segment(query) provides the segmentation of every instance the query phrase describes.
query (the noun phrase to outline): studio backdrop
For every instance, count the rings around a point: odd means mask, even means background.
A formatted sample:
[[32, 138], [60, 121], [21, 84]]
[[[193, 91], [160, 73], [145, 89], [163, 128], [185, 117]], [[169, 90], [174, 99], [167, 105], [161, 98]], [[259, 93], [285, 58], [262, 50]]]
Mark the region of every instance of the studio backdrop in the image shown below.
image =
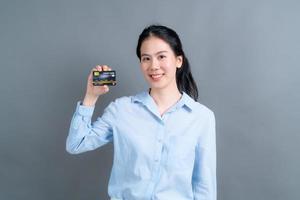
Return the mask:
[[65, 143], [71, 119], [76, 107], [76, 102], [84, 98], [88, 73], [97, 64], [107, 64], [117, 71], [117, 86], [111, 88], [109, 93], [101, 97], [97, 103], [93, 119], [102, 114], [104, 108], [113, 100], [122, 96], [134, 95], [148, 87], [142, 75], [135, 52], [138, 37], [143, 28], [154, 23], [168, 26], [176, 30], [181, 38], [185, 52], [190, 61], [193, 74], [199, 89], [199, 101], [215, 112], [217, 127], [217, 162], [218, 200], [299, 200], [300, 161], [299, 157], [300, 147], [300, 90], [299, 62], [300, 54], [300, 1], [292, 0], [209, 0], [186, 1], [174, 0], [147, 1], [135, 0], [122, 1], [88, 0], [26, 0], [0, 0], [0, 87], [1, 91], [0, 106], [0, 200], [59, 200], [108, 199], [107, 188], [113, 157], [113, 143], [108, 144], [96, 150], [77, 155], [69, 155], [65, 149]]

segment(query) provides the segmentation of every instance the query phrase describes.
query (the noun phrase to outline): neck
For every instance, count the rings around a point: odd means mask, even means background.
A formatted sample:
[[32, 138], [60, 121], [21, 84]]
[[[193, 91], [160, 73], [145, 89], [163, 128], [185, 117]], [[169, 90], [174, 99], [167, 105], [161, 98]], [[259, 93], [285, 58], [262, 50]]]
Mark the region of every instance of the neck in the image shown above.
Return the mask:
[[172, 88], [168, 88], [160, 89], [151, 88], [149, 93], [152, 98], [153, 98], [155, 102], [158, 106], [159, 107], [169, 107], [169, 106], [174, 104], [175, 103], [180, 99], [182, 94], [179, 91], [177, 87], [178, 86]]

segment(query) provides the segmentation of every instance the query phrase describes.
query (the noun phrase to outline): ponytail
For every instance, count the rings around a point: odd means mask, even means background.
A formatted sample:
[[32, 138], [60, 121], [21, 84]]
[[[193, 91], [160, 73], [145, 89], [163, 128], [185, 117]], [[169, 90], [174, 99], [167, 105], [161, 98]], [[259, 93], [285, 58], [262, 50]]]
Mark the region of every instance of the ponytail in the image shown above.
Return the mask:
[[183, 63], [181, 67], [179, 68], [177, 68], [176, 74], [176, 78], [177, 86], [180, 92], [184, 92], [186, 93], [196, 101], [198, 100], [198, 91], [196, 83], [193, 78], [190, 68], [189, 62], [187, 58], [183, 54]]

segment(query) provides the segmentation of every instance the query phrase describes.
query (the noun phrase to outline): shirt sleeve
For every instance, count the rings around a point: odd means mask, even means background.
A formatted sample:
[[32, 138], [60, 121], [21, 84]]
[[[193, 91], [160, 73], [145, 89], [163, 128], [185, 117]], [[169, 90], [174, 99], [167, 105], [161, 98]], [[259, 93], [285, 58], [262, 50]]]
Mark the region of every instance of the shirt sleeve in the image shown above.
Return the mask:
[[80, 105], [82, 104], [78, 100], [75, 113], [73, 115], [70, 126], [68, 135], [66, 141], [66, 151], [71, 154], [78, 154], [84, 152], [93, 150], [106, 144], [111, 141], [112, 141], [113, 137], [113, 127], [115, 118], [116, 108], [115, 102], [111, 102], [105, 109], [101, 117], [98, 117], [95, 122], [91, 123], [91, 119], [94, 111], [94, 107]]
[[195, 162], [193, 172], [192, 183], [194, 196], [194, 200], [217, 200], [217, 193], [216, 170], [216, 142], [215, 123], [215, 119], [214, 112], [210, 111], [203, 133], [199, 139], [196, 149]]

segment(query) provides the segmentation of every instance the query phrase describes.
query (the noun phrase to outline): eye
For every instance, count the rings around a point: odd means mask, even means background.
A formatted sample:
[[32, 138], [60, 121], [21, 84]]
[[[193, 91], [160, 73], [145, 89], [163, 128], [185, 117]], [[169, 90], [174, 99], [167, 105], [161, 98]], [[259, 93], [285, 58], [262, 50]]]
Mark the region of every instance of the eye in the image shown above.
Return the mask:
[[143, 62], [151, 60], [149, 59], [151, 58], [144, 56], [146, 57], [142, 57], [142, 60]]
[[164, 55], [159, 55], [159, 59], [163, 59], [167, 57]]

